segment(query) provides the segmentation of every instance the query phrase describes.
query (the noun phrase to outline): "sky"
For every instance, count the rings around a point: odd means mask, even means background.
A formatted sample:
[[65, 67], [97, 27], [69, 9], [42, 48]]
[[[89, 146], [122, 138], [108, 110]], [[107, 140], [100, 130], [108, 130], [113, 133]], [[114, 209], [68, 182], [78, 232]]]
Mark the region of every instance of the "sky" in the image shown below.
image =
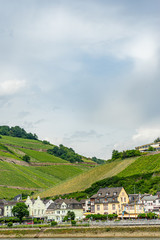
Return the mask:
[[96, 156], [98, 158], [107, 159], [111, 158], [112, 150], [115, 149], [120, 151], [134, 148], [139, 145], [152, 142], [156, 138], [160, 136], [160, 96], [159, 92], [160, 86], [160, 16], [159, 12], [160, 6], [159, 0], [46, 0], [0, 0], [0, 125], [18, 126], [22, 127], [28, 132], [36, 133], [40, 139], [47, 140], [56, 145], [62, 144], [72, 148], [78, 153], [88, 157]]

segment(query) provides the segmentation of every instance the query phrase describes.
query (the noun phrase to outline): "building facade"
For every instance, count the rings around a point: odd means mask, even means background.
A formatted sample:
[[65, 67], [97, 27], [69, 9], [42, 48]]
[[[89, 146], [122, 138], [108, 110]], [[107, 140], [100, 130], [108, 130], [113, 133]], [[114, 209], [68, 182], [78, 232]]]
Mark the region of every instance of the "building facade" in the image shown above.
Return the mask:
[[48, 220], [54, 220], [58, 222], [62, 222], [65, 216], [67, 215], [68, 211], [74, 212], [75, 214], [75, 220], [81, 220], [83, 217], [83, 209], [82, 204], [74, 199], [57, 199], [48, 207], [46, 211], [46, 215]]

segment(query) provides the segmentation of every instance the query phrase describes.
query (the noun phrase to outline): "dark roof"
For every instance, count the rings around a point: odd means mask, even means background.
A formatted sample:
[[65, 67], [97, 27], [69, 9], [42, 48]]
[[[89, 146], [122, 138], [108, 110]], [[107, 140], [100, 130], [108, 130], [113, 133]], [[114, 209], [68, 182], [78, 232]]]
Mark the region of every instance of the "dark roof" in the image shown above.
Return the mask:
[[82, 209], [82, 204], [76, 200], [74, 199], [56, 199], [53, 204], [52, 202], [49, 207], [46, 209], [51, 209], [55, 210], [57, 209], [61, 209], [62, 202], [63, 204], [64, 202], [67, 206], [66, 207], [66, 209]]
[[[6, 201], [4, 205], [7, 206], [13, 206], [17, 204], [19, 202], [15, 201]], [[18, 201], [21, 202], [25, 202], [23, 201]]]
[[99, 189], [99, 190], [96, 195], [95, 193], [91, 198], [98, 198], [113, 197], [118, 197], [122, 189], [122, 187], [116, 187], [110, 188], [106, 187], [108, 188], [103, 188]]
[[4, 199], [0, 199], [0, 204], [4, 204], [8, 202]]

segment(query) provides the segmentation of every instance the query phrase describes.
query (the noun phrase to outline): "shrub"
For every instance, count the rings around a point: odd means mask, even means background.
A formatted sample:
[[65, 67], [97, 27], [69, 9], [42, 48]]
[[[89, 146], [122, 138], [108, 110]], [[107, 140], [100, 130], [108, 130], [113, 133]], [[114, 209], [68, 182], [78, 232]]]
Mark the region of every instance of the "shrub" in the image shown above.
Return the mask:
[[34, 218], [33, 220], [34, 224], [37, 224], [38, 223], [37, 218]]
[[29, 162], [30, 162], [30, 156], [26, 155], [25, 154], [22, 158], [24, 161]]
[[71, 220], [71, 222], [72, 226], [76, 226], [76, 221], [75, 220]]
[[13, 225], [13, 223], [12, 222], [8, 222], [7, 226], [10, 227], [14, 226]]
[[57, 224], [57, 222], [56, 221], [52, 221], [51, 224], [51, 226], [56, 226]]

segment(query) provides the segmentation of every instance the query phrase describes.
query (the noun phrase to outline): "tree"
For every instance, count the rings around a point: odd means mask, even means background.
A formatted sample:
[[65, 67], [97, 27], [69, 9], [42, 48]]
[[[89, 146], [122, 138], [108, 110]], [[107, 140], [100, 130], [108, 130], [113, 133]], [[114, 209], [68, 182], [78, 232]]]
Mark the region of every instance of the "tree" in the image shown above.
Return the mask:
[[160, 138], [158, 136], [158, 138], [154, 140], [154, 143], [160, 142]]
[[119, 152], [117, 151], [119, 150], [113, 150], [112, 153], [112, 159], [117, 159], [121, 157]]
[[74, 220], [75, 218], [75, 213], [72, 211], [68, 211], [67, 215], [65, 216], [63, 220], [65, 221]]
[[15, 217], [19, 218], [19, 221], [21, 224], [23, 217], [25, 217], [29, 216], [29, 212], [27, 208], [28, 208], [24, 202], [19, 202], [13, 207], [12, 212]]
[[155, 151], [155, 147], [154, 149], [151, 145], [148, 149], [148, 151]]
[[30, 162], [30, 156], [26, 155], [25, 154], [22, 158], [24, 161], [29, 162]]

